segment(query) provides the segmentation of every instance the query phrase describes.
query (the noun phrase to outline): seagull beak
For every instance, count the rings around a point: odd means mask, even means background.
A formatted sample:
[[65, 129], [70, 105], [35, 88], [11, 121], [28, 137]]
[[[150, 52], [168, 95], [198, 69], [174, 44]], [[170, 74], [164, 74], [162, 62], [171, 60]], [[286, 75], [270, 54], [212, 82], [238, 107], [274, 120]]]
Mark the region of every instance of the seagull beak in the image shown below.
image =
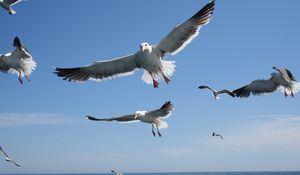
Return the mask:
[[143, 53], [145, 51], [145, 47], [141, 45], [140, 48], [140, 49]]

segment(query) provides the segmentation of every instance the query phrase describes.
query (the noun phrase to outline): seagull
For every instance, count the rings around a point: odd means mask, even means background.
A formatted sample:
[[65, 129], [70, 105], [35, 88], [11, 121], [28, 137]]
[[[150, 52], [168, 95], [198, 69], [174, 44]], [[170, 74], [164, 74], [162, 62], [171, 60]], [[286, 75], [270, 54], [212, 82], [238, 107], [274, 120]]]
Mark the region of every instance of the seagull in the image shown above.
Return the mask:
[[23, 0], [0, 0], [0, 6], [4, 8], [6, 10], [7, 10], [10, 15], [17, 14], [15, 13], [17, 12], [10, 7], [20, 2], [21, 1]]
[[159, 130], [160, 129], [169, 127], [168, 126], [168, 124], [164, 121], [160, 119], [164, 119], [170, 116], [173, 110], [173, 104], [169, 101], [162, 105], [160, 109], [154, 110], [149, 112], [145, 111], [137, 111], [133, 114], [126, 115], [118, 117], [104, 118], [97, 118], [90, 116], [86, 116], [89, 120], [98, 121], [109, 121], [128, 122], [137, 122], [139, 121], [151, 124], [152, 126], [152, 133], [155, 138], [156, 134], [154, 128], [158, 129], [157, 130], [157, 133], [160, 138], [162, 136]]
[[118, 77], [132, 75], [136, 69], [145, 69], [142, 79], [146, 84], [153, 84], [154, 88], [157, 88], [160, 80], [164, 79], [167, 84], [169, 84], [171, 75], [174, 73], [176, 65], [175, 66], [175, 61], [167, 61], [163, 59], [166, 54], [174, 55], [180, 51], [198, 35], [201, 27], [209, 23], [214, 9], [215, 0], [212, 0], [193, 16], [181, 24], [176, 25], [174, 29], [164, 38], [157, 44], [151, 45], [146, 42], [141, 43], [139, 51], [133, 54], [109, 60], [93, 62], [93, 64], [81, 67], [69, 68], [56, 68], [54, 72], [57, 76], [61, 77], [65, 80], [79, 82], [90, 80], [103, 80], [116, 78]]
[[292, 74], [289, 70], [285, 68], [281, 68], [279, 69], [274, 66], [272, 68], [277, 71], [272, 73], [270, 78], [266, 80], [264, 79], [255, 80], [251, 82], [251, 83], [233, 91], [234, 94], [238, 97], [249, 97], [251, 93], [254, 95], [259, 95], [267, 93], [271, 93], [275, 91], [276, 91], [280, 86], [286, 98], [289, 94], [290, 95], [294, 98], [294, 94], [298, 92], [300, 89], [300, 83], [296, 81], [295, 77]]
[[123, 173], [114, 171], [115, 170], [111, 170], [112, 173], [114, 173], [114, 175], [123, 175]]
[[213, 136], [217, 136], [221, 138], [223, 141], [223, 139], [222, 135], [218, 134], [217, 135], [214, 131], [212, 135]]
[[5, 73], [14, 73], [18, 74], [18, 78], [20, 83], [23, 84], [22, 77], [25, 76], [29, 82], [30, 80], [29, 75], [30, 77], [30, 75], [36, 67], [36, 63], [33, 59], [28, 50], [22, 44], [19, 38], [15, 36], [13, 43], [14, 48], [15, 46], [15, 51], [2, 55], [0, 55], [0, 71], [4, 72]]
[[226, 93], [231, 96], [234, 97], [236, 96], [230, 91], [225, 89], [223, 90], [217, 91], [208, 86], [204, 85], [205, 86], [200, 86], [197, 88], [202, 89], [207, 89], [213, 92], [214, 99], [220, 99], [219, 95], [225, 93]]
[[9, 157], [7, 153], [3, 150], [1, 146], [0, 147], [0, 152], [1, 152], [5, 155], [5, 159], [7, 162], [11, 162], [12, 163], [18, 167], [20, 167], [20, 165], [18, 164]]

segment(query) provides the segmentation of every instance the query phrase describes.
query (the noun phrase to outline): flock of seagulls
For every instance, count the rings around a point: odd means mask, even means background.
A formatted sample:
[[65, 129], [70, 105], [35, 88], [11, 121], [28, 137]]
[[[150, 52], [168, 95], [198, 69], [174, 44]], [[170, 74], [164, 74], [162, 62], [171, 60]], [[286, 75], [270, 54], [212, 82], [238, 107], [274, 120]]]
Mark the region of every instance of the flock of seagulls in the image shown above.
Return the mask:
[[[144, 69], [144, 73], [141, 80], [148, 84], [152, 84], [154, 88], [158, 88], [159, 82], [163, 79], [168, 85], [171, 81], [170, 77], [173, 75], [176, 66], [174, 61], [163, 60], [166, 54], [175, 55], [187, 46], [192, 40], [198, 36], [201, 27], [209, 23], [214, 10], [215, 2], [216, 1], [212, 0], [190, 18], [182, 23], [175, 26], [159, 43], [152, 45], [146, 42], [140, 44], [139, 49], [136, 53], [109, 60], [95, 62], [90, 65], [80, 67], [68, 68], [63, 68], [57, 67], [54, 72], [58, 77], [62, 77], [66, 81], [83, 82], [89, 80], [103, 80], [112, 79], [123, 76], [132, 75], [138, 69]], [[212, 92], [214, 99], [220, 99], [220, 94], [226, 94], [232, 97], [249, 97], [250, 94], [257, 95], [272, 93], [281, 88], [285, 96], [294, 96], [300, 89], [300, 84], [289, 70], [285, 68], [278, 68], [274, 66], [272, 67], [276, 72], [272, 72], [270, 79], [261, 79], [255, 80], [248, 84], [232, 91], [226, 89], [218, 91], [206, 85], [202, 85], [197, 88], [204, 90], [208, 90]], [[22, 78], [25, 76], [28, 81], [30, 81], [30, 75], [36, 68], [36, 64], [27, 48], [23, 45], [18, 37], [14, 37], [13, 46], [15, 48], [12, 52], [0, 55], [0, 71], [7, 73], [17, 73], [20, 84], [24, 84]], [[171, 115], [174, 108], [173, 104], [169, 100], [158, 109], [150, 111], [137, 111], [131, 114], [113, 117], [103, 118], [98, 118], [91, 116], [86, 116], [86, 118], [92, 121], [100, 121], [109, 122], [113, 121], [122, 122], [142, 122], [151, 124], [152, 128], [152, 135], [161, 137], [160, 129], [168, 128], [168, 124], [163, 120]], [[17, 13], [10, 7], [22, 0], [0, 0], [0, 6], [4, 8], [11, 15]], [[17, 166], [20, 166], [9, 157], [0, 146], [0, 151], [5, 155], [5, 160], [12, 163]], [[222, 135], [214, 132], [211, 136], [215, 137], [219, 137], [223, 140]], [[124, 174], [111, 170], [115, 175], [122, 175]]]

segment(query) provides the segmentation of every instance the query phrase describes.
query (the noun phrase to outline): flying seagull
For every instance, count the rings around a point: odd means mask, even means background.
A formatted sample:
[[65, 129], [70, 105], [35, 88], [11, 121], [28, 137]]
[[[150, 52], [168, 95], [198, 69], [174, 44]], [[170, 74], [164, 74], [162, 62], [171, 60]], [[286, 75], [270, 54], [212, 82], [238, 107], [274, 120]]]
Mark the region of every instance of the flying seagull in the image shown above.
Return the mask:
[[223, 138], [221, 134], [216, 134], [214, 131], [212, 135], [213, 136], [215, 136], [220, 137], [223, 141]]
[[255, 80], [251, 82], [251, 83], [233, 91], [234, 95], [238, 97], [249, 97], [251, 93], [254, 95], [258, 95], [267, 93], [271, 93], [275, 91], [281, 86], [282, 90], [286, 98], [289, 94], [290, 95], [294, 98], [294, 94], [298, 92], [300, 89], [300, 83], [296, 81], [296, 80], [292, 74], [289, 70], [285, 68], [281, 68], [279, 69], [274, 66], [272, 68], [276, 70], [278, 72], [274, 72], [271, 74], [271, 78], [267, 79], [268, 80], [263, 79]]
[[9, 162], [10, 162], [19, 167], [21, 166], [18, 164], [9, 157], [7, 153], [3, 150], [1, 146], [0, 147], [0, 152], [2, 152], [4, 154], [5, 158], [6, 161]]
[[19, 38], [15, 36], [13, 43], [14, 48], [15, 46], [15, 51], [2, 55], [0, 55], [0, 71], [4, 72], [5, 73], [14, 73], [18, 74], [18, 78], [20, 83], [23, 84], [22, 77], [25, 76], [29, 82], [30, 80], [29, 75], [30, 77], [30, 75], [36, 67], [36, 63], [33, 59], [28, 50], [22, 44]]
[[231, 97], [235, 97], [235, 95], [230, 91], [225, 89], [223, 90], [217, 91], [208, 86], [204, 85], [205, 86], [200, 86], [197, 88], [202, 89], [207, 89], [213, 92], [214, 99], [220, 99], [219, 95], [225, 93], [231, 96]]
[[[110, 60], [93, 62], [93, 64], [81, 67], [71, 68], [56, 68], [54, 72], [58, 76], [63, 78], [63, 80], [74, 81], [100, 80], [111, 79], [123, 76], [132, 75], [136, 69], [145, 69], [142, 79], [147, 84], [153, 84], [154, 88], [158, 88], [159, 81], [163, 78], [167, 84], [169, 84], [171, 75], [175, 72], [175, 61], [167, 61], [163, 59], [166, 54], [174, 55], [180, 51], [196, 37], [199, 33], [200, 28], [205, 25], [210, 21], [214, 8], [215, 1], [212, 0], [193, 16], [182, 24], [178, 24], [170, 33], [157, 44], [151, 45], [145, 42], [140, 44], [140, 50], [133, 54], [126, 56], [124, 56]], [[152, 26], [157, 28], [159, 26]]]
[[114, 175], [123, 175], [123, 173], [114, 171], [115, 170], [111, 170], [112, 173], [114, 173]]
[[172, 112], [173, 108], [173, 106], [171, 102], [169, 101], [162, 105], [160, 109], [154, 110], [149, 112], [145, 111], [137, 111], [133, 114], [126, 115], [117, 117], [105, 118], [97, 118], [90, 116], [86, 116], [89, 120], [98, 121], [111, 121], [126, 122], [130, 122], [139, 121], [151, 124], [152, 126], [152, 133], [155, 138], [156, 134], [154, 130], [154, 126], [157, 130], [157, 134], [161, 137], [161, 133], [160, 133], [159, 129], [166, 128], [168, 127], [168, 124], [164, 121], [160, 119], [164, 119], [170, 116]]
[[4, 8], [10, 15], [17, 14], [15, 13], [17, 12], [10, 7], [16, 4], [21, 1], [23, 0], [0, 0], [0, 6]]

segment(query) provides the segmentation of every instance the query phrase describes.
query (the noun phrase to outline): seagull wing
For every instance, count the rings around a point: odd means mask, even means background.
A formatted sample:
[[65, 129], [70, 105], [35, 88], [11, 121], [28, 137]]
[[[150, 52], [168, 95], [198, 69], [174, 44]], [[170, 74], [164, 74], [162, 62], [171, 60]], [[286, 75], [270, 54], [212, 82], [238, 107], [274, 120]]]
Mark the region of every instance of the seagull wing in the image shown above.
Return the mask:
[[5, 152], [1, 146], [0, 147], [0, 151], [4, 153], [2, 154], [4, 154], [6, 158], [10, 159], [9, 155]]
[[130, 115], [126, 115], [118, 117], [104, 118], [97, 118], [90, 116], [86, 116], [89, 120], [98, 121], [112, 121], [125, 122], [129, 122], [138, 121], [138, 118], [137, 120], [136, 115], [132, 114]]
[[221, 135], [219, 135], [222, 140], [223, 140], [223, 136]]
[[116, 78], [121, 76], [125, 76], [133, 74], [136, 68], [138, 68], [137, 64], [136, 63], [136, 55], [134, 54], [132, 55], [126, 56], [111, 60], [105, 61], [99, 61], [87, 66], [82, 67], [70, 68], [56, 68], [54, 73], [58, 76], [60, 77], [64, 77], [64, 80], [72, 81], [86, 81], [90, 79], [93, 80], [102, 80]]
[[11, 69], [11, 66], [8, 64], [7, 63], [5, 59], [2, 58], [7, 57], [5, 55], [1, 55], [0, 58], [0, 71], [7, 72]]
[[155, 117], [166, 118], [170, 116], [172, 112], [174, 107], [172, 103], [169, 101], [167, 102], [163, 105], [162, 105], [160, 109], [154, 110], [146, 113], [146, 115], [154, 116]]
[[4, 2], [10, 5], [13, 5], [23, 0], [3, 0]]
[[211, 0], [210, 2], [189, 19], [183, 23], [176, 26], [166, 37], [161, 40], [159, 44], [156, 45], [157, 49], [159, 49], [163, 54], [165, 53], [169, 53], [173, 55], [174, 55], [180, 51], [196, 37], [199, 33], [200, 28], [204, 25], [208, 23], [209, 23], [211, 17], [214, 9], [214, 0]]
[[280, 70], [280, 71], [283, 77], [288, 81], [296, 81], [296, 80], [292, 73], [290, 72], [292, 71], [287, 70], [289, 69], [283, 68], [281, 69]]
[[211, 88], [211, 87], [205, 85], [197, 87], [200, 89], [207, 89], [213, 91], [211, 92], [215, 92], [216, 91]]
[[266, 93], [270, 93], [276, 91], [279, 85], [271, 78], [267, 80], [255, 80], [253, 81], [249, 84], [233, 91], [233, 95], [234, 93], [236, 97], [249, 97], [251, 92], [254, 95], [258, 95]]
[[21, 166], [14, 161], [12, 160], [9, 162], [11, 162], [15, 165], [19, 167]]
[[233, 97], [235, 97], [235, 96], [231, 91], [224, 89], [225, 90], [218, 91], [217, 94], [221, 94], [225, 93]]

